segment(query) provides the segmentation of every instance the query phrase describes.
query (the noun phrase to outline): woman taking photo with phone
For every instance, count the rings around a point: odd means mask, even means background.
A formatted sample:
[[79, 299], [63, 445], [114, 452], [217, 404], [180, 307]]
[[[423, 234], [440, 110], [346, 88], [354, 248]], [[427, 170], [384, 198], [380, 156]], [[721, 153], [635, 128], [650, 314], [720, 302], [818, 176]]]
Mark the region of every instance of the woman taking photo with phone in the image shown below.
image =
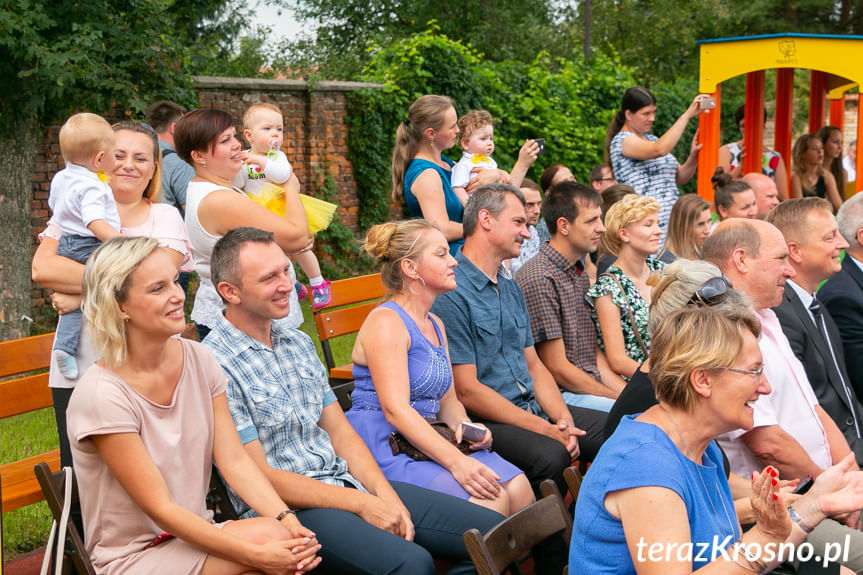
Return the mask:
[[[352, 354], [354, 382], [353, 405], [346, 417], [366, 443], [388, 480], [409, 483], [458, 497], [508, 515], [533, 502], [534, 496], [526, 476], [516, 467], [488, 450], [492, 444], [492, 434], [487, 428], [479, 439], [463, 443], [462, 422], [471, 422], [455, 393], [443, 322], [429, 311], [437, 295], [455, 289], [455, 259], [450, 255], [445, 237], [433, 224], [421, 219], [372, 226], [365, 240], [365, 251], [382, 263], [381, 278], [393, 297], [370, 313], [359, 332]], [[443, 422], [448, 440], [430, 424], [431, 418]]]
[[685, 185], [696, 172], [698, 152], [701, 147], [697, 142], [697, 131], [693, 138], [688, 157], [683, 164], [679, 164], [671, 152], [682, 137], [688, 122], [710, 107], [714, 100], [708, 96], [699, 93], [686, 110], [662, 136], [658, 138], [650, 132], [655, 119], [656, 103], [654, 96], [645, 88], [637, 86], [627, 89], [623, 96], [620, 107], [608, 128], [605, 144], [606, 162], [611, 164], [615, 177], [619, 183], [630, 185], [639, 195], [651, 197], [660, 202], [659, 222], [663, 238], [666, 232], [671, 210], [679, 195], [678, 185]]

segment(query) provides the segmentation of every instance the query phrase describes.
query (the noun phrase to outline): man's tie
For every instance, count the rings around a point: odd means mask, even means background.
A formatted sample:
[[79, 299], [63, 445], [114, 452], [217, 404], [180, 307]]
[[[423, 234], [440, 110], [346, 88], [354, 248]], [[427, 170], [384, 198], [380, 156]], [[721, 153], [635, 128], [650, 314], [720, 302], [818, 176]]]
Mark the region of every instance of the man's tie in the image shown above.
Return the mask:
[[855, 429], [858, 438], [862, 437], [857, 414], [854, 405], [855, 405], [854, 396], [850, 390], [845, 380], [834, 352], [832, 343], [829, 337], [828, 332], [821, 305], [817, 298], [814, 298], [808, 307], [815, 320], [816, 327], [820, 332], [829, 351], [834, 366], [840, 379], [854, 421]]

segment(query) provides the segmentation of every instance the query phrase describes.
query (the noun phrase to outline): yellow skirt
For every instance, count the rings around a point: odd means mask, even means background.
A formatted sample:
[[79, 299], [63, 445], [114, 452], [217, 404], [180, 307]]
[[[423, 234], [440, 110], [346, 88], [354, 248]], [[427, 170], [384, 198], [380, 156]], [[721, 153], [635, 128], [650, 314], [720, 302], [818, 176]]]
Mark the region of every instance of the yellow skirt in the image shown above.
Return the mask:
[[[305, 210], [310, 234], [314, 234], [327, 228], [333, 218], [338, 205], [304, 194], [298, 194]], [[258, 195], [248, 195], [252, 200], [279, 216], [284, 217], [285, 213], [285, 190], [280, 186], [270, 183], [266, 183]]]

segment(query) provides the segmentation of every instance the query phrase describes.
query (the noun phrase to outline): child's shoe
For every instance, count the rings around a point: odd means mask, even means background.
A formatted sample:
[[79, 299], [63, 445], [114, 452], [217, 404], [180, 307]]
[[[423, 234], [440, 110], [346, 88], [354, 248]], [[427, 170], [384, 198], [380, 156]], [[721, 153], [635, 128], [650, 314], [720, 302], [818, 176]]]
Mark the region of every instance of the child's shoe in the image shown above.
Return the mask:
[[305, 285], [296, 280], [294, 288], [296, 292], [298, 299], [302, 300], [307, 297], [308, 291]]
[[322, 284], [315, 286], [311, 286], [312, 300], [312, 306], [313, 310], [317, 310], [327, 306], [331, 301], [330, 282], [325, 280]]
[[67, 352], [56, 348], [53, 352], [56, 363], [60, 372], [65, 378], [73, 380], [78, 378], [79, 373], [76, 358]]

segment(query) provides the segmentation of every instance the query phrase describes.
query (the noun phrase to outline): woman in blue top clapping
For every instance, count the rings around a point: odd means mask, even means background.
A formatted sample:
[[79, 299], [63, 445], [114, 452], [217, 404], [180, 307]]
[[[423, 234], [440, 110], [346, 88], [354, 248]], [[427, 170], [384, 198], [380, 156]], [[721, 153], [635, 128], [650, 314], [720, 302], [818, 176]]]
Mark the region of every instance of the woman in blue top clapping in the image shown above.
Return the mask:
[[852, 454], [817, 477], [811, 489], [787, 508], [772, 466], [753, 473], [751, 502], [756, 525], [742, 534], [715, 437], [736, 428], [751, 429], [754, 425], [752, 403], [772, 389], [763, 374], [763, 361], [757, 340], [760, 332], [760, 321], [747, 310], [733, 311], [689, 305], [665, 316], [653, 335], [650, 374], [659, 403], [638, 416], [625, 416], [612, 436], [605, 442], [584, 480], [578, 498], [570, 550], [569, 571], [574, 574], [657, 575], [700, 573], [734, 574], [763, 573], [776, 566], [779, 543], [800, 544], [807, 533], [827, 516], [857, 510], [863, 505], [863, 474], [856, 470]]

